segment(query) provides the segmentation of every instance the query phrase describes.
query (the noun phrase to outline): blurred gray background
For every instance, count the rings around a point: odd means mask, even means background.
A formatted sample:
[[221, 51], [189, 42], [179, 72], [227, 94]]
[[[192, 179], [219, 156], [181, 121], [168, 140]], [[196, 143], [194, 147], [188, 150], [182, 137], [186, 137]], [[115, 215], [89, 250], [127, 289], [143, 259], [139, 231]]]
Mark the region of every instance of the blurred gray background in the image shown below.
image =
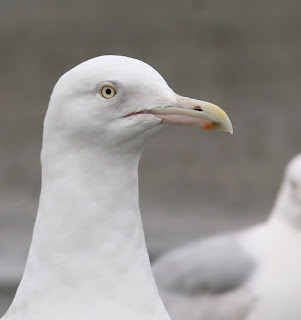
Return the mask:
[[41, 144], [42, 124], [51, 91], [59, 76], [77, 64], [92, 57], [105, 54], [121, 54], [141, 59], [157, 69], [177, 93], [214, 102], [227, 111], [233, 123], [234, 135], [206, 132], [196, 128], [168, 127], [153, 139], [144, 152], [140, 167], [140, 198], [147, 243], [152, 259], [167, 249], [193, 239], [250, 225], [266, 218], [271, 208], [287, 161], [301, 150], [301, 109], [299, 105], [301, 98], [300, 82], [301, 78], [301, 2], [297, 0], [240, 1], [236, 0], [184, 1], [166, 0], [140, 1], [60, 0], [44, 1], [32, 0], [22, 1], [0, 0], [0, 98], [1, 102], [0, 127], [0, 316], [4, 313], [12, 298], [24, 267], [37, 208], [40, 185], [40, 169], [39, 156]]

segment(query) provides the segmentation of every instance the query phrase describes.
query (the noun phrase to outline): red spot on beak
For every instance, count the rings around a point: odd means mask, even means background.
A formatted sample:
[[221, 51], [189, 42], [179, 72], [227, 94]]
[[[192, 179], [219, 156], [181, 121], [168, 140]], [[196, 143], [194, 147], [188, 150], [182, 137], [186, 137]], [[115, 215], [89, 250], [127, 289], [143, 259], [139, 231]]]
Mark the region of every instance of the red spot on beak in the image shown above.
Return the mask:
[[213, 124], [209, 123], [205, 123], [204, 125], [204, 129], [209, 130], [211, 130], [215, 128], [215, 126]]

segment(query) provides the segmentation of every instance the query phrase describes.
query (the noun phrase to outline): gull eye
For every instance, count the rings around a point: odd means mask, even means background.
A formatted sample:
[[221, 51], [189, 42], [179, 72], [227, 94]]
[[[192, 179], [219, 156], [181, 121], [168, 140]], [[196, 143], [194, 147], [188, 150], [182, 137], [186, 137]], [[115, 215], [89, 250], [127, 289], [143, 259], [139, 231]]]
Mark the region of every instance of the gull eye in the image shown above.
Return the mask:
[[116, 94], [117, 92], [115, 88], [111, 86], [107, 85], [103, 86], [100, 90], [100, 93], [104, 98], [109, 99], [113, 98]]

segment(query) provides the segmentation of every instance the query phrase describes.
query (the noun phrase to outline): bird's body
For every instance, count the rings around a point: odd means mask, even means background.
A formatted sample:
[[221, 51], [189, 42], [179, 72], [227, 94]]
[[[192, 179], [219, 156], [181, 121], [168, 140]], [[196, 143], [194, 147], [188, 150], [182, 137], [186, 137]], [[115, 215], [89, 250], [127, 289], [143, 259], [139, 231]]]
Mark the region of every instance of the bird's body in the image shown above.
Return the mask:
[[254, 298], [254, 304], [249, 315], [246, 319], [254, 320], [273, 319], [277, 320], [284, 319], [294, 320], [301, 319], [301, 307], [299, 303], [299, 297], [301, 297], [301, 235], [299, 230], [283, 221], [276, 219], [271, 221], [247, 233], [244, 238], [245, 243], [244, 247], [258, 264], [257, 268], [245, 286]]
[[[181, 319], [176, 307], [182, 299], [184, 308], [188, 310], [186, 316], [192, 310], [191, 320], [263, 320], [267, 319], [280, 320], [284, 319], [293, 320], [301, 319], [301, 306], [298, 301], [301, 296], [301, 231], [300, 227], [301, 215], [301, 188], [301, 158], [297, 157], [288, 167], [284, 181], [273, 211], [270, 217], [266, 222], [245, 230], [236, 233], [219, 236], [189, 244], [165, 254], [154, 263], [153, 270], [160, 291], [167, 308], [174, 320]], [[297, 184], [293, 188], [292, 183]]]
[[[157, 291], [151, 269], [145, 242], [139, 207], [138, 186], [138, 164], [145, 143], [160, 127], [162, 123], [188, 124], [219, 123], [221, 129], [232, 130], [230, 121], [220, 108], [207, 103], [177, 96], [157, 72], [145, 63], [131, 58], [116, 56], [103, 56], [86, 61], [63, 75], [56, 85], [52, 94], [44, 124], [43, 145], [41, 154], [42, 172], [42, 182], [39, 207], [30, 250], [23, 277], [11, 306], [2, 320], [77, 320], [81, 319], [140, 320], [165, 320], [169, 318]], [[203, 108], [201, 113], [192, 109], [195, 102]]]

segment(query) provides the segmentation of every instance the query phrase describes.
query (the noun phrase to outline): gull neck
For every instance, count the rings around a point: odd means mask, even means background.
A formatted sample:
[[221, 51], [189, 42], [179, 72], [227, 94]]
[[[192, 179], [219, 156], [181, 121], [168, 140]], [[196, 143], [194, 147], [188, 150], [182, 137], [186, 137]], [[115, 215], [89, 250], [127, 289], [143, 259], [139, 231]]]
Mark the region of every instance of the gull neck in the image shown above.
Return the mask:
[[64, 140], [56, 141], [44, 134], [42, 157], [42, 186], [38, 213], [25, 272], [14, 301], [6, 316], [8, 320], [10, 314], [19, 314], [20, 319], [42, 319], [46, 320], [87, 319], [165, 320], [169, 319], [158, 293], [151, 269], [146, 247], [139, 206], [138, 183], [138, 166], [142, 148], [126, 153], [113, 155], [100, 148], [77, 148], [64, 144]]

